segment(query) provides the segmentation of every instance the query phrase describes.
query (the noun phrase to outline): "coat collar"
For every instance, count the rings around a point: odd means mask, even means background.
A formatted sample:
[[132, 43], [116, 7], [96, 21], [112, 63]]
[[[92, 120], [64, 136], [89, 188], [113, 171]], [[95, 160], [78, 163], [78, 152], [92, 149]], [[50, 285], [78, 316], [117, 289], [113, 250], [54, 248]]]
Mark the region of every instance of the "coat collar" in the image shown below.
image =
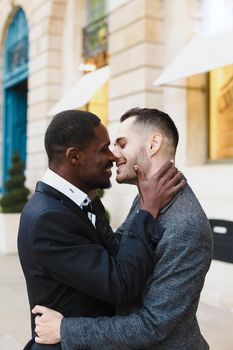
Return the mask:
[[35, 191], [38, 192], [46, 193], [48, 195], [58, 200], [63, 204], [68, 207], [77, 214], [87, 223], [93, 228], [95, 229], [95, 228], [92, 223], [82, 209], [73, 201], [65, 195], [54, 188], [46, 184], [41, 181], [39, 181], [36, 186], [36, 187]]
[[[171, 205], [172, 207], [172, 205], [182, 193], [187, 185], [187, 181], [186, 184], [183, 190], [178, 193], [167, 205], [160, 210], [159, 215], [159, 217], [162, 213], [163, 214], [168, 210]], [[139, 194], [138, 194], [135, 199], [135, 202], [134, 202], [138, 210], [140, 207], [140, 198]]]

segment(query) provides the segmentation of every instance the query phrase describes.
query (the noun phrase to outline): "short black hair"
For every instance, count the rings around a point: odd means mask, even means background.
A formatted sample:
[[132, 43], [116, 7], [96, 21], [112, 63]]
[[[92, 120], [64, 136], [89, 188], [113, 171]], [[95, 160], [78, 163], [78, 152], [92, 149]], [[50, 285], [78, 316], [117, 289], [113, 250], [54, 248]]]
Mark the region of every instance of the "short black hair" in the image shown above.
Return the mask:
[[157, 109], [147, 108], [142, 108], [137, 107], [130, 109], [121, 116], [120, 121], [122, 122], [130, 117], [136, 117], [135, 123], [140, 123], [145, 125], [145, 126], [158, 128], [161, 132], [165, 134], [171, 140], [175, 150], [176, 150], [178, 144], [179, 138], [179, 134], [174, 122], [169, 115]]
[[101, 122], [99, 118], [94, 114], [86, 111], [76, 110], [66, 110], [61, 112], [54, 116], [47, 129], [45, 135], [44, 142], [46, 151], [48, 158], [49, 163], [50, 163], [61, 158], [69, 147], [77, 147], [80, 149], [84, 149], [95, 136], [94, 128], [98, 126]]

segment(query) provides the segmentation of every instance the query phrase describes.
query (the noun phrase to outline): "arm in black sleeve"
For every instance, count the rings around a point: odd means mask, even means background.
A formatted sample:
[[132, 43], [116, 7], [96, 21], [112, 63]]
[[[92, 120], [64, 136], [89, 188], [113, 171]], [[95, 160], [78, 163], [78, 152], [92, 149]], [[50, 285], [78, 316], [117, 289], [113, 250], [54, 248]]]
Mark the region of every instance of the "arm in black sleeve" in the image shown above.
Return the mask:
[[[134, 302], [142, 291], [148, 277], [152, 271], [154, 263], [153, 260], [153, 248], [151, 245], [150, 237], [161, 233], [157, 222], [148, 212], [140, 211], [135, 217], [130, 226], [130, 233], [125, 241], [120, 245], [118, 253], [115, 257], [110, 256], [103, 246], [99, 244], [94, 244], [83, 235], [73, 231], [72, 218], [65, 213], [50, 211], [41, 214], [34, 223], [33, 232], [33, 244], [35, 252], [42, 265], [49, 271], [54, 278], [69, 286], [102, 300], [116, 304], [126, 304]], [[68, 224], [64, 231], [64, 222]]]
[[114, 233], [110, 225], [109, 220], [106, 215], [105, 209], [99, 197], [97, 197], [91, 202], [93, 210], [93, 212], [96, 216], [96, 222], [95, 224], [96, 228], [99, 232], [102, 238], [102, 242], [104, 246], [110, 255], [114, 256], [117, 254], [120, 240], [118, 235], [114, 234]]

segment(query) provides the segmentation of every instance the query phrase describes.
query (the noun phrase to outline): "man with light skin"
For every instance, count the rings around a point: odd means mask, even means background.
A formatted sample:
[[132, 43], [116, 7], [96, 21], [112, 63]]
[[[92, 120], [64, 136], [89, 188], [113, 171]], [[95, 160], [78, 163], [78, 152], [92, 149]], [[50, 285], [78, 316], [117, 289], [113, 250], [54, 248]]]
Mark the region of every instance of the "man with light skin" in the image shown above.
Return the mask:
[[[110, 188], [111, 168], [116, 159], [109, 148], [110, 142], [107, 130], [96, 115], [87, 111], [65, 110], [53, 117], [45, 133], [44, 141], [48, 162], [48, 167], [41, 181], [37, 183], [35, 191], [21, 213], [18, 235], [18, 250], [20, 262], [26, 281], [30, 310], [38, 303], [61, 312], [66, 317], [86, 317], [111, 316], [116, 315], [116, 305], [126, 305], [134, 302], [138, 298], [146, 284], [147, 278], [151, 275], [154, 266], [153, 253], [164, 231], [156, 219], [160, 209], [170, 202], [172, 198], [184, 188], [183, 176], [169, 160], [162, 168], [147, 181], [137, 182], [143, 197], [138, 213], [130, 224], [128, 232], [120, 243], [113, 233], [105, 214], [105, 210], [99, 198], [91, 200], [90, 194], [97, 189]], [[24, 349], [44, 350], [44, 345], [35, 343], [35, 316], [31, 313], [31, 338]], [[61, 343], [46, 346], [46, 349], [61, 350]]]
[[[154, 257], [155, 265], [153, 274], [149, 279], [146, 287], [140, 299], [134, 309], [122, 311], [119, 315], [111, 317], [84, 318], [65, 318], [58, 312], [39, 306], [34, 307], [33, 312], [42, 315], [36, 317], [36, 341], [41, 344], [51, 344], [61, 341], [62, 350], [83, 349], [111, 349], [202, 350], [209, 349], [208, 344], [201, 334], [196, 317], [196, 313], [201, 291], [203, 287], [205, 276], [209, 268], [212, 256], [212, 237], [208, 219], [191, 189], [187, 184], [182, 192], [177, 195], [170, 203], [160, 210], [158, 219], [165, 231], [162, 238], [157, 247]], [[138, 177], [148, 179], [169, 159], [174, 159], [178, 138], [178, 132], [171, 118], [166, 114], [155, 109], [146, 109], [134, 108], [125, 113], [122, 117], [115, 144], [114, 154], [116, 158], [117, 172], [116, 180], [121, 183], [137, 184]], [[122, 226], [121, 230], [127, 230], [127, 225], [136, 214], [139, 206], [139, 196], [134, 202], [128, 216]]]

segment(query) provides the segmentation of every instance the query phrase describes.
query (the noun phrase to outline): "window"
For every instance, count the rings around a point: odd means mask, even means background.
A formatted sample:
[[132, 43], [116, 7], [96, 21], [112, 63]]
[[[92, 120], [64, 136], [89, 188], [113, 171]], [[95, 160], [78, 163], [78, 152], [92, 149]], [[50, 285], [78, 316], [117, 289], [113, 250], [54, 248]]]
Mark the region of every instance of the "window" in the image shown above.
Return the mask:
[[108, 26], [105, 8], [105, 0], [88, 0], [87, 5], [88, 3], [87, 12], [87, 24], [83, 31], [83, 55], [86, 60], [90, 59], [90, 57], [94, 57], [94, 62], [89, 61], [89, 63], [94, 63], [98, 67], [104, 66], [107, 62], [106, 56], [107, 50], [107, 46]]
[[104, 17], [106, 12], [106, 7], [105, 0], [88, 0], [87, 3], [88, 7], [87, 5], [88, 12], [87, 10], [88, 19], [87, 17], [87, 23], [90, 23], [96, 21], [102, 17]]
[[209, 140], [210, 141], [209, 148], [209, 156], [210, 160], [220, 160], [233, 159], [233, 64], [228, 66], [219, 68], [211, 71], [209, 75], [210, 79], [209, 83], [210, 91], [209, 89], [210, 97], [210, 117]]
[[[83, 54], [86, 64], [94, 65], [97, 69], [105, 66], [108, 62], [107, 48], [108, 44], [108, 24], [106, 14], [106, 0], [87, 0], [87, 24], [83, 31]], [[105, 83], [96, 93], [91, 99], [87, 105], [83, 106], [83, 109], [92, 112], [100, 117], [101, 120], [104, 125], [107, 125], [108, 121], [108, 83]]]
[[17, 11], [17, 12], [12, 22], [9, 27], [5, 43], [5, 49], [4, 47], [5, 52], [4, 63], [4, 82], [8, 81], [16, 76], [15, 75], [23, 74], [27, 76], [28, 62], [28, 28], [26, 19], [24, 13], [22, 9]]

